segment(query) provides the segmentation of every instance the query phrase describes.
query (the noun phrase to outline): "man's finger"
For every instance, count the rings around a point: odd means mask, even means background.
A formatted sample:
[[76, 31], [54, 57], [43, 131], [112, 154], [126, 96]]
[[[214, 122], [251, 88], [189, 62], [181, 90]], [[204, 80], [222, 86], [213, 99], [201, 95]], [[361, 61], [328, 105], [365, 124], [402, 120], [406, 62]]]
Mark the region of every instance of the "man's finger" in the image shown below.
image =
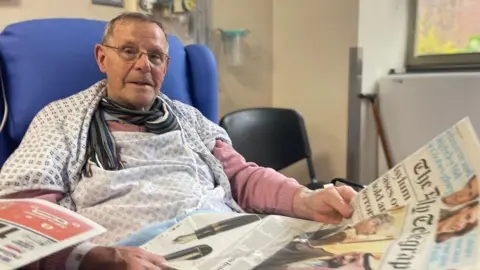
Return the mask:
[[342, 220], [342, 216], [337, 212], [332, 212], [334, 213], [328, 214], [329, 215], [315, 213], [312, 219], [317, 222], [329, 224], [340, 224]]
[[143, 266], [142, 270], [162, 270], [162, 267], [160, 266], [158, 266], [154, 264], [149, 261], [144, 260], [143, 262], [142, 260], [142, 268]]
[[149, 252], [146, 252], [146, 260], [153, 264], [154, 265], [159, 266], [157, 267], [162, 267], [166, 261], [163, 257], [157, 255]]
[[350, 217], [353, 211], [352, 207], [347, 203], [337, 189], [338, 188], [333, 188], [327, 190], [325, 196], [325, 202], [329, 205], [335, 210], [339, 212], [343, 217]]
[[350, 203], [351, 201], [357, 193], [352, 187], [348, 186], [338, 186], [340, 187], [336, 187], [336, 189], [345, 201], [345, 202]]

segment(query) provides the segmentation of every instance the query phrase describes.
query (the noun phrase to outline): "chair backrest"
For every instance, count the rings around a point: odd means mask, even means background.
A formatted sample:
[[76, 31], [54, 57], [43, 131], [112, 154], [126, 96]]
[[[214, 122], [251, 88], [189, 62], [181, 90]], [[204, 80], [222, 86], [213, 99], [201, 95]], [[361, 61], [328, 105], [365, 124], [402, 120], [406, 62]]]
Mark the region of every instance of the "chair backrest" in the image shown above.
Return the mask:
[[[6, 128], [1, 132], [17, 145], [21, 140], [34, 116], [46, 105], [51, 102], [71, 95], [87, 88], [104, 77], [97, 67], [94, 57], [94, 45], [100, 43], [106, 22], [93, 20], [57, 18], [59, 19], [44, 19], [25, 21], [7, 26], [0, 34], [0, 62], [5, 91], [9, 109]], [[192, 105], [197, 108], [208, 118], [214, 122], [218, 122], [218, 97], [217, 72], [215, 60], [210, 50], [202, 45], [192, 45], [184, 47], [178, 38], [169, 35], [168, 39], [170, 47], [169, 53], [171, 58], [170, 64], [161, 91], [171, 98]], [[0, 167], [3, 163], [1, 157], [6, 154], [0, 154]], [[4, 150], [0, 144], [0, 152]]]
[[[8, 137], [7, 136], [6, 132], [0, 132], [0, 169], [3, 162], [3, 161], [7, 159], [12, 147]], [[6, 121], [5, 108], [5, 101], [3, 95], [1, 91], [1, 84], [0, 86], [0, 128], [2, 125], [3, 120], [4, 122], [4, 118]]]
[[315, 180], [315, 174], [311, 157], [311, 152], [304, 121], [301, 115], [292, 109], [272, 108], [252, 108], [237, 111], [227, 114], [220, 120], [220, 124], [228, 133], [232, 141], [234, 148], [249, 161], [254, 162], [261, 166], [272, 168], [276, 170], [280, 170], [294, 163], [303, 159], [307, 159], [310, 177]]

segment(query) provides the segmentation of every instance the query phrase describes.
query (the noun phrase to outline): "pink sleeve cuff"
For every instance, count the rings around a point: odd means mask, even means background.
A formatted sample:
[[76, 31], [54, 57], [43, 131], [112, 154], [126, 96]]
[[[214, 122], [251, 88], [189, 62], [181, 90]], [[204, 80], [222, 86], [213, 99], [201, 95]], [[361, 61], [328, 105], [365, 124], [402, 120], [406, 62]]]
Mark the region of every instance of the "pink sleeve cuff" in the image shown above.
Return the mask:
[[295, 194], [299, 188], [304, 187], [296, 181], [289, 179], [283, 183], [280, 187], [278, 191], [278, 196], [277, 207], [274, 209], [272, 209], [273, 214], [276, 214], [289, 216], [293, 216], [293, 199]]
[[66, 263], [67, 259], [70, 255], [73, 249], [74, 248], [68, 248], [66, 249], [61, 251], [47, 257], [42, 260], [42, 269], [55, 270], [69, 270], [67, 269], [66, 268]]
[[55, 203], [63, 197], [62, 193], [58, 191], [44, 190], [24, 190], [26, 191], [22, 191], [4, 196], [3, 197], [3, 198], [8, 199], [19, 199], [30, 198], [41, 199], [46, 200], [50, 202]]
[[28, 270], [67, 270], [65, 266], [66, 261], [68, 257], [73, 249], [74, 248], [68, 248], [66, 249], [58, 252], [42, 259], [24, 267], [21, 269]]

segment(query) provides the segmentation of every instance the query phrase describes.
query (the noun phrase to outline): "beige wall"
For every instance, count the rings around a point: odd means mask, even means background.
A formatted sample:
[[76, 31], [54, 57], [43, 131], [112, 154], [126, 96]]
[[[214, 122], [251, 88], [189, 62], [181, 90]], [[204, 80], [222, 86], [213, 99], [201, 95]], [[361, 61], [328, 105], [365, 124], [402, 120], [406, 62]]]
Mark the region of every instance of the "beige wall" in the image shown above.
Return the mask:
[[220, 88], [219, 99], [219, 105], [220, 115], [239, 109], [247, 107], [266, 106], [272, 106], [272, 74], [273, 18], [273, 0], [212, 0], [212, 25], [213, 29], [231, 29], [246, 28], [252, 32], [245, 40], [246, 46], [246, 61], [242, 68], [231, 68], [226, 66], [222, 52], [222, 45], [218, 31], [214, 33], [212, 48], [217, 59], [219, 70], [219, 84]]
[[92, 5], [90, 0], [25, 0], [8, 0], [5, 2], [0, 1], [0, 29], [2, 29], [9, 24], [25, 20], [31, 19], [55, 17], [75, 17], [93, 19], [109, 20], [124, 10], [122, 8], [96, 5]]
[[[358, 0], [274, 0], [274, 8], [273, 23], [274, 27], [273, 48], [274, 65], [273, 80], [273, 106], [295, 108], [302, 114], [306, 122], [317, 174], [320, 181], [329, 180], [334, 177], [346, 175], [347, 122], [348, 60], [349, 47], [357, 45], [358, 14]], [[302, 163], [294, 166], [285, 172], [303, 182], [308, 179], [304, 164]]]
[[[310, 139], [317, 173], [319, 180], [325, 180], [346, 175], [348, 58], [349, 47], [356, 46], [358, 25], [358, 0], [260, 0], [213, 0], [213, 28], [248, 28], [252, 33], [247, 40], [249, 51], [246, 66], [235, 70], [227, 68], [223, 62], [218, 38], [214, 41], [213, 49], [218, 61], [220, 78], [220, 115], [242, 108], [261, 106], [270, 106], [287, 107], [297, 109], [305, 118]], [[303, 162], [286, 169], [283, 173], [296, 178], [305, 184], [308, 180], [308, 174]]]

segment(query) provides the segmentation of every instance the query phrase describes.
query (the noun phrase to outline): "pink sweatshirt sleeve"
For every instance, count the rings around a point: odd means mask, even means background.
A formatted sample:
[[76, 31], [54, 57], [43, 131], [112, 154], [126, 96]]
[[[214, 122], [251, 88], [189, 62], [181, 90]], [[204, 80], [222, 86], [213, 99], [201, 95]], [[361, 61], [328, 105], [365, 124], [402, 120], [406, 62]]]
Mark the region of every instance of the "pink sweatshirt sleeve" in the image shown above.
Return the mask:
[[295, 193], [301, 186], [296, 180], [287, 177], [269, 168], [260, 167], [253, 163], [247, 161], [228, 144], [218, 139], [213, 151], [214, 156], [220, 161], [230, 181], [234, 198], [245, 211], [250, 212], [265, 213], [293, 216], [293, 198]]

